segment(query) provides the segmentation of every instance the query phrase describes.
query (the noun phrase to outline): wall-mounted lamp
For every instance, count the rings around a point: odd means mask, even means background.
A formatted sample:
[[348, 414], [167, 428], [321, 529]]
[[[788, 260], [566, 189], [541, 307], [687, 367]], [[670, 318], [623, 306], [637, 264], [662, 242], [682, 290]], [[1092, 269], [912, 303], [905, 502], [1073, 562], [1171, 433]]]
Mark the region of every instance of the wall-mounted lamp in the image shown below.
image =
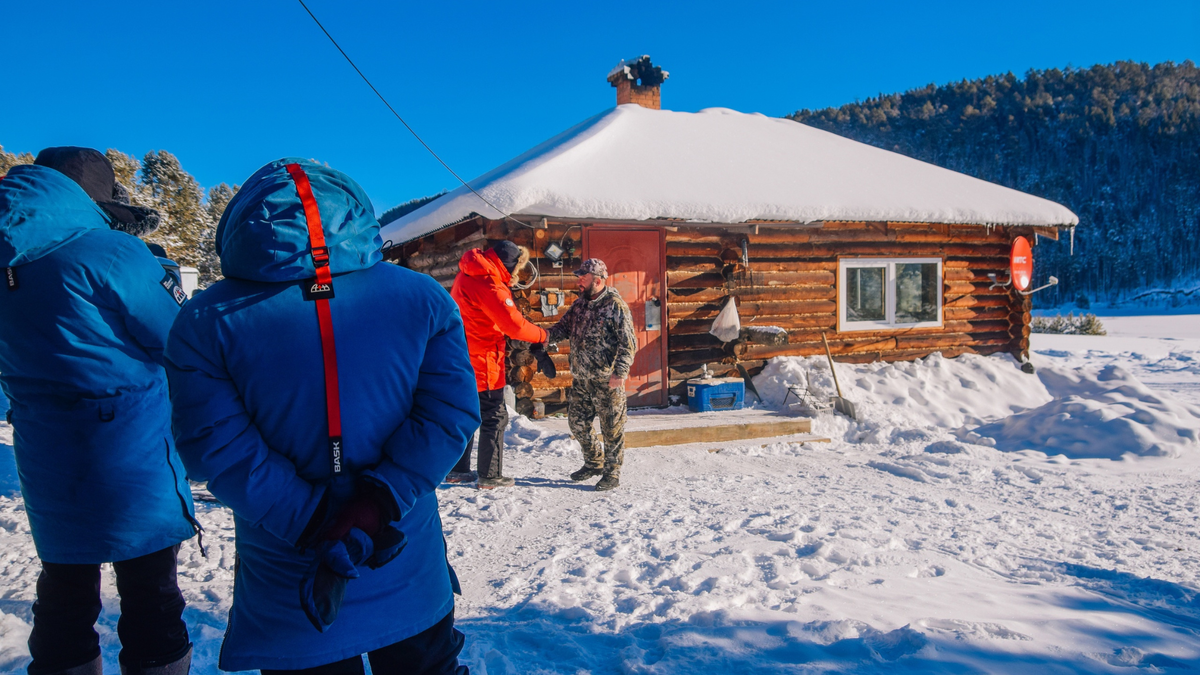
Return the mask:
[[553, 267], [561, 267], [563, 263], [563, 258], [566, 251], [556, 243], [550, 241], [543, 250], [543, 253], [547, 259], [551, 261]]

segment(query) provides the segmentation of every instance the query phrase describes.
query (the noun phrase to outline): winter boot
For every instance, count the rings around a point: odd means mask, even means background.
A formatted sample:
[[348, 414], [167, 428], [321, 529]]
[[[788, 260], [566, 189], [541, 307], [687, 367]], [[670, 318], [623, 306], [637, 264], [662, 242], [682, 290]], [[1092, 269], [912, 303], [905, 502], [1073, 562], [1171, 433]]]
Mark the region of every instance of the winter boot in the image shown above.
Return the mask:
[[593, 467], [586, 465], [580, 469], [573, 473], [569, 476], [572, 481], [579, 482], [595, 476], [599, 476], [604, 473], [603, 469], [599, 467]]
[[601, 480], [596, 484], [595, 489], [597, 491], [606, 491], [611, 490], [619, 486], [619, 479], [614, 475], [609, 473], [605, 473]]
[[512, 487], [515, 483], [514, 479], [502, 476], [490, 477], [479, 477], [477, 485], [478, 489], [492, 489], [504, 487]]
[[451, 471], [446, 477], [444, 482], [454, 484], [474, 482], [476, 480], [476, 476], [475, 472], [469, 471], [462, 472], [456, 471]]
[[122, 675], [189, 675], [192, 653], [192, 645], [188, 645], [186, 652], [180, 657], [166, 664], [136, 667], [121, 663], [120, 670]]
[[98, 655], [95, 659], [84, 664], [70, 668], [58, 671], [52, 675], [102, 675], [102, 657]]

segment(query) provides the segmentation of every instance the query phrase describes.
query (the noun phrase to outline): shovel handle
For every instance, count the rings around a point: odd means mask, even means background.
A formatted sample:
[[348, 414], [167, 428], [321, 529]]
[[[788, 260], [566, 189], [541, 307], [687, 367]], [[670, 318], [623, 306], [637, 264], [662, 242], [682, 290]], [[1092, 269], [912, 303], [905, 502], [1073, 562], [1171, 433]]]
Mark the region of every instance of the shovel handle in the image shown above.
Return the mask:
[[821, 334], [822, 339], [833, 378], [835, 383], [835, 387], [839, 398], [843, 398], [840, 389], [840, 385], [837, 378], [836, 371], [827, 340], [824, 331]]

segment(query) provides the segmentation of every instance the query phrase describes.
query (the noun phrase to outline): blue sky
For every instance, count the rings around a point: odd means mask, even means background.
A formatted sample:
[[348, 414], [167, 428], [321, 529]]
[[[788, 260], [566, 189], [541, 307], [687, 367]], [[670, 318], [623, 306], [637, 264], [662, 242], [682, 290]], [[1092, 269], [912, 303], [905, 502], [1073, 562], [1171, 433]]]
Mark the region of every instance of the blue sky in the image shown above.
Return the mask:
[[[834, 106], [880, 94], [1003, 72], [1134, 60], [1150, 62], [1200, 60], [1200, 0], [1125, 2], [758, 2], [594, 3], [580, 2], [356, 2], [349, 0], [305, 0], [395, 107], [462, 176], [472, 178], [615, 103], [615, 94], [603, 77], [619, 59], [646, 53], [672, 74], [663, 89], [663, 107], [687, 112], [717, 106], [781, 116], [802, 108]], [[4, 102], [0, 106], [0, 142], [7, 151], [34, 151], [49, 145], [112, 147], [139, 156], [152, 149], [171, 150], [204, 186], [241, 181], [265, 162], [284, 156], [317, 157], [361, 182], [380, 212], [398, 202], [458, 186], [373, 96], [294, 0], [217, 0], [187, 3], [159, 2], [12, 2], [0, 8]]]

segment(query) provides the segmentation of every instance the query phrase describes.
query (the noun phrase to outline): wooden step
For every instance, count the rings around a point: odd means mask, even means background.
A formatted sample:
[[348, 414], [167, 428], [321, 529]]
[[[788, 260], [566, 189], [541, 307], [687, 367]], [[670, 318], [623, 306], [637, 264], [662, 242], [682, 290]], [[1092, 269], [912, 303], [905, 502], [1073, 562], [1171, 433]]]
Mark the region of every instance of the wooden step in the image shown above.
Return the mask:
[[782, 437], [802, 434], [809, 436], [799, 442], [829, 442], [830, 439], [811, 435], [812, 420], [803, 418], [733, 424], [694, 426], [675, 428], [631, 430], [627, 428], [625, 435], [625, 447], [631, 448], [700, 443], [717, 443], [750, 439]]

